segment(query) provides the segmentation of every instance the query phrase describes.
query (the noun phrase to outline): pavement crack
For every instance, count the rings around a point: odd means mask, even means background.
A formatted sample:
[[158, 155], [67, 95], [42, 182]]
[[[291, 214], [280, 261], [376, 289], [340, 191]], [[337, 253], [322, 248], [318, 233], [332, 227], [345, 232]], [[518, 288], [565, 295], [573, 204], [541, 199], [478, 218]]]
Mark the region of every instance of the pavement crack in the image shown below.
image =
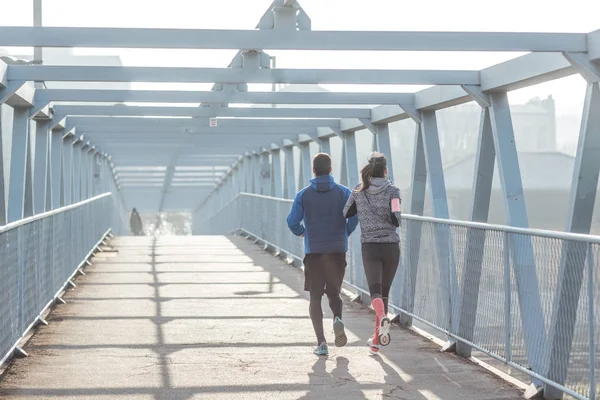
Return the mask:
[[388, 393], [384, 392], [382, 395], [382, 397], [386, 398], [405, 399], [405, 398], [395, 394], [395, 392], [405, 390], [401, 387], [403, 386], [396, 386], [396, 387], [387, 392]]

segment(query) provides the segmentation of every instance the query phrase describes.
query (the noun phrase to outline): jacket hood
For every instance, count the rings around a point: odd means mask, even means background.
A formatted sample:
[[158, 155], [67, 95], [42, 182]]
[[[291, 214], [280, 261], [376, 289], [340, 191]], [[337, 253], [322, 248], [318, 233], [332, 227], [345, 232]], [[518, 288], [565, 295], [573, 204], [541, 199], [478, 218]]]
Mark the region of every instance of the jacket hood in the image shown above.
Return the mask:
[[384, 178], [373, 178], [370, 180], [370, 184], [369, 186], [366, 190], [367, 193], [375, 195], [380, 193], [384, 191], [390, 187], [391, 183], [388, 179]]
[[311, 185], [312, 189], [318, 192], [322, 192], [331, 191], [335, 186], [335, 181], [332, 175], [325, 175], [319, 176], [311, 179]]

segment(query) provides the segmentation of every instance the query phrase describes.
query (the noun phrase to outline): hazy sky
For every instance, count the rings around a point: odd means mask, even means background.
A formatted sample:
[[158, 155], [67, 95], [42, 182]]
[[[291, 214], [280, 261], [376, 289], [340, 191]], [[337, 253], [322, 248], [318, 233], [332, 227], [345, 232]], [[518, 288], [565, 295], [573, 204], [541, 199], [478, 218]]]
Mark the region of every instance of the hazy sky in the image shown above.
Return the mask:
[[[398, 0], [301, 0], [300, 3], [311, 18], [313, 30], [322, 30], [509, 31], [572, 32], [589, 32], [600, 28], [600, 0], [573, 0], [551, 4], [546, 0], [506, 0], [502, 1], [458, 0], [403, 1]], [[44, 0], [43, 23], [48, 26], [132, 27], [229, 29], [253, 29], [272, 0], [101, 0]], [[355, 52], [271, 51], [270, 55], [277, 56], [277, 66], [285, 68], [353, 68], [398, 69], [480, 69], [517, 56], [517, 53]], [[226, 51], [78, 49], [80, 53], [120, 54], [125, 65], [155, 66], [225, 67], [236, 51]], [[558, 114], [580, 113], [585, 86], [582, 78], [572, 77], [511, 93], [511, 102], [523, 102], [534, 96], [545, 97], [551, 93], [556, 98]], [[32, 0], [0, 0], [0, 25], [32, 25]], [[421, 87], [360, 85], [324, 85], [328, 90], [349, 91], [414, 91]], [[206, 90], [212, 86], [205, 84], [140, 84], [132, 86], [138, 89], [171, 89]], [[269, 90], [270, 85], [250, 85], [250, 90]]]

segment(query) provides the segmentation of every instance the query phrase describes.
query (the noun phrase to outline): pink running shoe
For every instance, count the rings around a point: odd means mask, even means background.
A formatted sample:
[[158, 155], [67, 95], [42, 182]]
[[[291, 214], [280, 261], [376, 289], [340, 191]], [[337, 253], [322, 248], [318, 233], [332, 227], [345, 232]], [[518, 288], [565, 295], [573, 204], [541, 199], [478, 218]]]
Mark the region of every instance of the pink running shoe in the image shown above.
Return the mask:
[[390, 343], [391, 339], [390, 332], [391, 322], [389, 318], [385, 315], [385, 310], [383, 300], [380, 298], [375, 298], [372, 302], [372, 306], [375, 311], [377, 316], [376, 321], [376, 332], [378, 343], [382, 346], [386, 346]]

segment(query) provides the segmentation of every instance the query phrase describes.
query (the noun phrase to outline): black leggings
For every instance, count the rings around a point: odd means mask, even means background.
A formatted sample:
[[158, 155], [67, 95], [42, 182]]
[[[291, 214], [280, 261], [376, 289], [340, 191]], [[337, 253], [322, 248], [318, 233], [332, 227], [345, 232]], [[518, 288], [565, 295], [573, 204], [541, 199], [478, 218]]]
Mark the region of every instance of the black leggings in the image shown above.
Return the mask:
[[333, 254], [307, 254], [304, 260], [305, 272], [305, 290], [309, 291], [310, 297], [309, 313], [317, 338], [318, 344], [322, 344], [325, 340], [323, 322], [323, 313], [321, 304], [323, 294], [327, 295], [329, 301], [329, 305], [334, 317], [342, 317], [343, 304], [340, 293], [346, 266], [346, 257], [345, 253], [337, 253]]
[[390, 289], [398, 267], [400, 258], [400, 247], [398, 243], [362, 243], [362, 257], [366, 277], [372, 299], [377, 298], [382, 298], [385, 308], [386, 315], [388, 311], [388, 302]]

